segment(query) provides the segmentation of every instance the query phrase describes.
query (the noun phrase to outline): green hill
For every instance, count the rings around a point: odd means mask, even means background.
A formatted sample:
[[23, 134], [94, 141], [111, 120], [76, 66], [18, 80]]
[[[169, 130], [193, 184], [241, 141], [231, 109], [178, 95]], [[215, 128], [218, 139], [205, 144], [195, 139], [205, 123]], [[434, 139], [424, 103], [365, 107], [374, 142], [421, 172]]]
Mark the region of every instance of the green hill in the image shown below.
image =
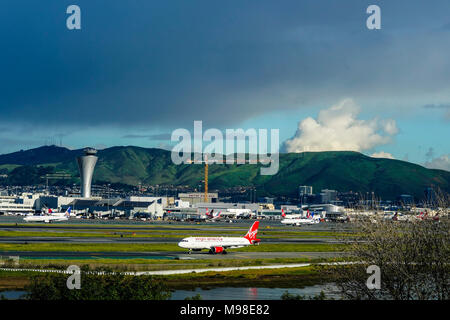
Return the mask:
[[[279, 196], [283, 195], [296, 196], [299, 185], [310, 185], [317, 191], [327, 188], [342, 191], [374, 192], [385, 199], [394, 198], [400, 194], [410, 194], [422, 199], [425, 188], [431, 185], [438, 186], [443, 190], [450, 193], [450, 172], [441, 170], [428, 169], [418, 165], [403, 161], [369, 157], [357, 152], [309, 152], [280, 154], [280, 165], [278, 173], [272, 176], [261, 176], [259, 172], [261, 165], [236, 165], [214, 164], [209, 167], [209, 189], [222, 189], [235, 186], [256, 186], [259, 195]], [[169, 151], [158, 149], [127, 146], [107, 148], [98, 152], [99, 159], [94, 174], [94, 181], [104, 181], [134, 185], [140, 183], [152, 185], [183, 185], [198, 186], [203, 179], [203, 165], [195, 164], [173, 165]], [[78, 170], [75, 157], [82, 154], [82, 150], [71, 150], [54, 146], [49, 146], [0, 156], [0, 169], [9, 175], [4, 183], [15, 184], [35, 184], [41, 181], [38, 176], [46, 173], [63, 171], [71, 173], [75, 177], [71, 182], [78, 182]]]

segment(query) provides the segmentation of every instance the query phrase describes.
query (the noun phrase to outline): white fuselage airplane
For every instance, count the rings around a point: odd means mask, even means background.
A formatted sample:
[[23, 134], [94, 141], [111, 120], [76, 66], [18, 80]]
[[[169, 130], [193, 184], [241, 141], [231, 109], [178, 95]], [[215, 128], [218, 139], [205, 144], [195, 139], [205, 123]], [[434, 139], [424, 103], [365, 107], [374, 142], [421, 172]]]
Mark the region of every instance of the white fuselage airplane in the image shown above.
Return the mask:
[[70, 207], [64, 212], [56, 211], [56, 212], [51, 209], [48, 210], [48, 215], [53, 216], [63, 216], [72, 217], [76, 216], [76, 214], [72, 212], [71, 207]]
[[69, 219], [65, 216], [36, 216], [32, 215], [34, 216], [28, 216], [24, 218], [24, 221], [29, 222], [43, 222], [48, 223], [56, 221], [66, 221]]
[[250, 217], [254, 215], [250, 209], [246, 209], [228, 208], [223, 214], [224, 216], [237, 218], [240, 217]]
[[309, 210], [307, 217], [303, 217], [299, 216], [286, 218], [286, 215], [282, 209], [282, 215], [283, 219], [281, 221], [282, 224], [298, 226], [301, 225], [309, 225], [316, 224], [320, 223], [320, 218], [318, 217], [314, 217], [314, 214], [312, 215], [309, 214]]
[[303, 214], [290, 214], [289, 213], [288, 218], [286, 218], [287, 216], [285, 212], [284, 213], [284, 209], [281, 209], [282, 215], [281, 214], [283, 220], [284, 219], [295, 219], [302, 218], [303, 216]]
[[287, 219], [283, 219], [281, 222], [282, 224], [299, 226], [300, 225], [306, 225], [317, 224], [321, 221], [318, 219], [300, 218], [289, 218]]
[[70, 206], [67, 211], [64, 213], [59, 212], [55, 213], [50, 211], [50, 215], [46, 215], [36, 216], [34, 215], [30, 216], [26, 216], [23, 221], [30, 222], [43, 222], [48, 223], [62, 221], [67, 221], [70, 215], [71, 210]]
[[213, 213], [211, 219], [210, 217], [210, 221], [214, 221], [221, 218], [221, 212], [217, 212], [219, 213]]
[[211, 254], [220, 253], [226, 254], [226, 249], [233, 248], [238, 248], [247, 246], [252, 245], [259, 244], [260, 240], [256, 238], [258, 230], [259, 221], [255, 221], [247, 233], [244, 237], [190, 237], [182, 239], [178, 244], [180, 247], [189, 249], [189, 254], [192, 251], [200, 251], [203, 249], [208, 249]]
[[207, 207], [205, 215], [207, 216], [205, 217], [211, 221], [217, 220], [217, 219], [221, 218], [221, 211], [217, 213], [218, 212], [214, 213], [214, 208], [210, 213]]

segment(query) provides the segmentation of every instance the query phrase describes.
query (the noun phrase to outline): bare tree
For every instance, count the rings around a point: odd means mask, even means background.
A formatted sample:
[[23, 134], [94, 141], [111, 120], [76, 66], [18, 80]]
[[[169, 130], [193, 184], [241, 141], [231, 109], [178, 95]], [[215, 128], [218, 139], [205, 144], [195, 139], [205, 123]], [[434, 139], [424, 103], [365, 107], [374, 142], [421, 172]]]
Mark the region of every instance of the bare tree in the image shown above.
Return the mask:
[[[448, 300], [450, 279], [449, 266], [450, 251], [449, 220], [442, 216], [439, 222], [432, 219], [405, 222], [393, 221], [380, 221], [358, 220], [353, 225], [355, 229], [355, 238], [347, 241], [354, 264], [338, 265], [324, 270], [332, 277], [344, 298], [349, 299], [429, 300]], [[380, 267], [381, 280], [379, 289], [370, 289], [367, 285], [367, 281], [370, 275], [366, 270], [371, 264]]]
[[442, 191], [438, 186], [434, 191], [435, 195], [435, 202], [438, 208], [438, 212], [439, 214], [448, 215], [448, 213], [450, 206], [450, 194], [447, 193]]

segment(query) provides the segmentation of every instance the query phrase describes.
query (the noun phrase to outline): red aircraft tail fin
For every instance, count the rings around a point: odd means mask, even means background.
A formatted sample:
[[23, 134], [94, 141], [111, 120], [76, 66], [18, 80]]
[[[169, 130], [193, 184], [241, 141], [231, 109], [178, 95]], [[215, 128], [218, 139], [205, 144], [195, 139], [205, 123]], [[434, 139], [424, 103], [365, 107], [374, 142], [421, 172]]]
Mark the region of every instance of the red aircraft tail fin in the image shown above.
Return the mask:
[[253, 223], [253, 224], [250, 228], [246, 235], [243, 237], [245, 238], [251, 243], [259, 242], [259, 239], [256, 238], [258, 230], [259, 225], [259, 221], [257, 221]]

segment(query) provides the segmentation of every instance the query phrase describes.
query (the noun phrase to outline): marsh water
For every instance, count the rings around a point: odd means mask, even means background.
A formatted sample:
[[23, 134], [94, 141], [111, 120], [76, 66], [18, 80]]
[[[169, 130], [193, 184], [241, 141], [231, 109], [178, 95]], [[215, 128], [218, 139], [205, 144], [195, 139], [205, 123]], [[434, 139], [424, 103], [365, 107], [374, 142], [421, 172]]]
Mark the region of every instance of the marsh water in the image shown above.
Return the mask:
[[[331, 284], [327, 284], [325, 285], [318, 285], [301, 288], [268, 288], [246, 287], [225, 287], [209, 289], [203, 289], [197, 288], [194, 290], [175, 290], [172, 294], [170, 300], [183, 300], [188, 297], [192, 297], [199, 294], [203, 300], [280, 300], [282, 295], [287, 291], [291, 294], [304, 296], [307, 298], [311, 298], [318, 295], [323, 291], [327, 299], [338, 299], [341, 297], [337, 292], [336, 287]], [[7, 299], [19, 299], [27, 292], [23, 291], [5, 291], [0, 292], [0, 296], [2, 295]]]
[[323, 291], [327, 299], [340, 299], [340, 297], [335, 286], [331, 284], [326, 284], [324, 285], [317, 285], [300, 288], [269, 288], [247, 287], [225, 287], [209, 289], [203, 289], [197, 288], [194, 290], [177, 290], [172, 293], [171, 300], [183, 300], [187, 297], [192, 297], [199, 294], [203, 300], [280, 300], [282, 295], [287, 291], [288, 293], [298, 295], [305, 296], [305, 298], [312, 298], [318, 295]]

